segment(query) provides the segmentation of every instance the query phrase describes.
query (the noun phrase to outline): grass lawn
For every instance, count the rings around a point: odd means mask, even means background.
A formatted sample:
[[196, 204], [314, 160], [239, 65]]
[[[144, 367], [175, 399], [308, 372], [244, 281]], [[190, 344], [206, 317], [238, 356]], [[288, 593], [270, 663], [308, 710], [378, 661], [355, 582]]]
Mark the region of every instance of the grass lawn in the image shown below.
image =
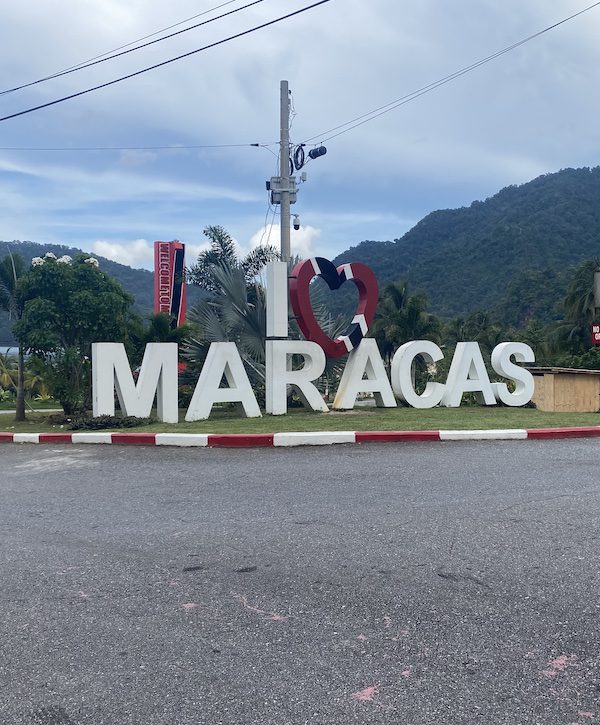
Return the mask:
[[[183, 421], [185, 411], [180, 411], [180, 424], [174, 425], [161, 423], [122, 430], [134, 432], [232, 433], [265, 433], [295, 431], [333, 431], [337, 430], [358, 431], [383, 430], [439, 430], [530, 428], [589, 426], [600, 425], [600, 413], [548, 413], [529, 408], [463, 406], [459, 408], [437, 408], [422, 410], [411, 408], [381, 409], [369, 407], [360, 407], [348, 412], [313, 413], [293, 409], [287, 416], [267, 416], [257, 419], [245, 419], [230, 411], [215, 410], [208, 420], [189, 423]], [[67, 426], [51, 425], [44, 413], [29, 413], [26, 423], [15, 423], [11, 414], [0, 416], [0, 432], [52, 432], [69, 430]]]
[[[59, 402], [51, 398], [43, 400], [36, 400], [26, 399], [25, 408], [28, 413], [32, 408], [35, 410], [54, 410], [62, 408], [61, 407]], [[0, 411], [15, 410], [16, 402], [14, 398], [6, 401], [0, 401]]]

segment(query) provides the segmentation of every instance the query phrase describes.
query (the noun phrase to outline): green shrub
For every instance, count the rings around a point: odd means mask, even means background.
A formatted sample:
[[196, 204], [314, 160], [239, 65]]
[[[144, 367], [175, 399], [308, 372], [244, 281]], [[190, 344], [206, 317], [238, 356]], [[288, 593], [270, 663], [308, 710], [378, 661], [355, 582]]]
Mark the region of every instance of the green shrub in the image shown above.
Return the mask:
[[69, 426], [71, 430], [101, 430], [117, 428], [132, 428], [155, 423], [156, 419], [149, 417], [145, 418], [132, 416], [117, 417], [117, 416], [102, 415], [97, 417], [72, 419]]

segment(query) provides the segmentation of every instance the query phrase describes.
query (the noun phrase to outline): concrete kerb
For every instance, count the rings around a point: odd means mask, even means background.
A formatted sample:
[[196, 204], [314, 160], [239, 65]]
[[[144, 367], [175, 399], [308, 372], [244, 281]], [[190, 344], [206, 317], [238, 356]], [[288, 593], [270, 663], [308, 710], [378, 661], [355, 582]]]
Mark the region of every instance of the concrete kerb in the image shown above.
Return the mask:
[[245, 434], [218, 434], [123, 432], [25, 433], [0, 432], [0, 443], [10, 443], [101, 444], [188, 447], [286, 447], [343, 444], [359, 444], [373, 442], [398, 443], [402, 442], [508, 440], [577, 438], [586, 437], [600, 437], [600, 426], [530, 429], [452, 430], [424, 431], [323, 431]]

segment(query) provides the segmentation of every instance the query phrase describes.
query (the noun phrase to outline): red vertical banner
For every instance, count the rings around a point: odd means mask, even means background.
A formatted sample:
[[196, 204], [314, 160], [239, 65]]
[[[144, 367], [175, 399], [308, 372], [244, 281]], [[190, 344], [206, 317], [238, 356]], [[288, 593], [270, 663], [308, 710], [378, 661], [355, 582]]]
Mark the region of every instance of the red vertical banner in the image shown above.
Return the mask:
[[592, 327], [592, 343], [595, 345], [600, 345], [600, 324], [593, 324]]
[[173, 327], [185, 324], [186, 308], [185, 262], [185, 245], [178, 241], [165, 242], [157, 240], [154, 244], [154, 312], [167, 314], [173, 317]]

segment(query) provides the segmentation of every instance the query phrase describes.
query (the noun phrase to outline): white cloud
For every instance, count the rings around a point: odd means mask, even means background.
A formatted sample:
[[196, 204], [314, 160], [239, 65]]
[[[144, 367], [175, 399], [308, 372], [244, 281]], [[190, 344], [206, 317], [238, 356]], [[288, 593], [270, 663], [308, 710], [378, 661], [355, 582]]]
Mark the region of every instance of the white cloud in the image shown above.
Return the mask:
[[[395, 0], [344, 0], [323, 6], [256, 33], [132, 79], [2, 124], [2, 146], [185, 146], [276, 141], [279, 133], [279, 79], [289, 78], [296, 110], [291, 137], [296, 143], [400, 97], [535, 32], [581, 9], [578, 0], [506, 0], [400, 3]], [[463, 77], [326, 143], [328, 155], [307, 166], [309, 183], [300, 188], [297, 210], [308, 225], [292, 236], [292, 247], [300, 253], [332, 256], [364, 239], [394, 239], [429, 211], [484, 198], [503, 187], [561, 167], [598, 164], [600, 96], [596, 91], [600, 58], [600, 8], [568, 22]], [[201, 247], [203, 226], [219, 223], [252, 245], [263, 235], [264, 201], [264, 181], [275, 173], [276, 160], [264, 148], [72, 153], [0, 152], [0, 238], [50, 239], [79, 247], [102, 242], [112, 254], [136, 264], [151, 265], [151, 239], [183, 237]], [[195, 0], [158, 3], [148, 0], [85, 0], [29, 0], [25, 3], [4, 3], [0, 35], [4, 55], [12, 61], [0, 67], [0, 90], [67, 67], [199, 13]], [[113, 61], [3, 96], [3, 114], [43, 103], [190, 50], [305, 5], [299, 0], [264, 4]], [[274, 227], [269, 241], [279, 244], [279, 230]]]
[[[127, 242], [115, 242], [100, 240], [93, 242], [92, 247], [93, 252], [119, 263], [135, 268], [143, 268], [152, 270], [154, 266], [154, 244], [145, 239], [138, 239]], [[207, 244], [196, 245], [187, 243], [185, 248], [186, 258], [186, 263], [189, 267], [194, 263], [199, 253], [207, 248]]]
[[256, 201], [263, 198], [257, 193], [245, 191], [215, 183], [192, 183], [160, 171], [149, 173], [135, 173], [118, 168], [89, 168], [64, 164], [45, 164], [13, 161], [5, 157], [0, 157], [0, 170], [22, 177], [30, 177], [35, 181], [48, 183], [69, 191], [69, 203], [76, 201], [107, 201], [118, 202], [141, 199], [148, 200], [209, 200], [213, 201], [224, 200], [240, 203]]
[[[311, 226], [301, 226], [299, 230], [291, 229], [291, 234], [290, 243], [292, 255], [297, 255], [303, 258], [308, 258], [314, 255], [314, 243], [318, 240], [321, 235], [321, 230]], [[261, 227], [251, 238], [249, 247], [254, 248], [262, 244], [266, 245], [267, 243], [279, 249], [281, 241], [280, 225], [276, 224]]]
[[153, 265], [153, 245], [145, 239], [140, 239], [125, 243], [118, 243], [101, 240], [94, 242], [92, 246], [93, 252], [119, 263], [135, 268], [151, 268]]

